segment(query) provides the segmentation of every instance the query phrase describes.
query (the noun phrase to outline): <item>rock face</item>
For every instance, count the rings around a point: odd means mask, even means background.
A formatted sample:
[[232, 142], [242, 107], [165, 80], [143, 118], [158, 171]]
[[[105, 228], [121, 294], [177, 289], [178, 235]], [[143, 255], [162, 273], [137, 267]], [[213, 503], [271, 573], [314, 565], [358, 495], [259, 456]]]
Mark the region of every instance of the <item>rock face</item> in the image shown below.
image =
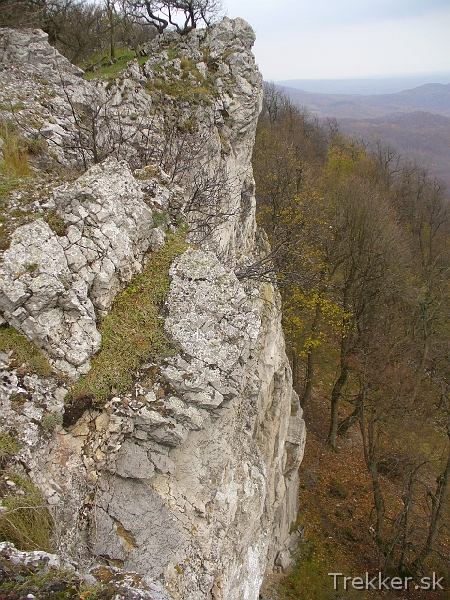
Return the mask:
[[[21, 443], [20, 458], [34, 483], [41, 489], [56, 519], [55, 548], [65, 559], [76, 560], [85, 572], [99, 564], [111, 564], [140, 574], [157, 598], [184, 600], [257, 600], [264, 574], [276, 561], [286, 563], [290, 527], [297, 513], [298, 469], [303, 453], [306, 432], [284, 348], [279, 294], [272, 284], [238, 279], [232, 269], [256, 259], [261, 253], [256, 238], [254, 186], [250, 159], [261, 99], [261, 79], [250, 51], [255, 36], [245, 21], [224, 19], [219, 25], [181, 37], [169, 32], [146, 48], [149, 59], [140, 69], [136, 62], [107, 90], [80, 80], [78, 92], [84, 99], [107, 98], [102, 119], [117, 133], [115, 117], [123, 108], [124, 127], [137, 130], [73, 183], [56, 188], [48, 208], [63, 225], [53, 232], [46, 215], [15, 230], [0, 267], [0, 307], [5, 319], [46, 352], [55, 367], [74, 380], [86, 371], [102, 340], [96, 324], [96, 311], [109, 311], [116, 295], [142, 268], [149, 253], [163, 247], [165, 234], [154, 223], [167, 214], [169, 223], [183, 215], [191, 225], [191, 239], [198, 243], [174, 261], [170, 270], [171, 284], [165, 307], [165, 330], [179, 352], [157, 363], [142, 364], [128, 393], [111, 397], [103, 409], [88, 409], [74, 425], [45, 432], [45, 414], [63, 412], [64, 386], [22, 375], [8, 366], [9, 357], [4, 354], [0, 394], [5, 431], [16, 431]], [[35, 53], [37, 66], [51, 71], [54, 56], [36, 32], [6, 38], [1, 58], [7, 82], [18, 76], [18, 66], [7, 61], [30, 62], [26, 39], [43, 49]], [[77, 119], [69, 117], [63, 84], [55, 84], [53, 110], [61, 126], [60, 139], [73, 140]], [[94, 159], [92, 152], [83, 154], [68, 143], [59, 145], [58, 156], [65, 161]], [[189, 93], [175, 102], [172, 77], [184, 79]], [[37, 111], [38, 100], [29, 97], [23, 115]], [[152, 157], [164, 170], [155, 165], [132, 173], [131, 167], [143, 167]], [[20, 411], [14, 402], [19, 392], [28, 398]], [[68, 68], [69, 85], [77, 87], [76, 74]], [[151, 153], [144, 151], [150, 138], [156, 144]], [[179, 55], [169, 61], [168, 46]], [[163, 89], [163, 104], [156, 103]]]

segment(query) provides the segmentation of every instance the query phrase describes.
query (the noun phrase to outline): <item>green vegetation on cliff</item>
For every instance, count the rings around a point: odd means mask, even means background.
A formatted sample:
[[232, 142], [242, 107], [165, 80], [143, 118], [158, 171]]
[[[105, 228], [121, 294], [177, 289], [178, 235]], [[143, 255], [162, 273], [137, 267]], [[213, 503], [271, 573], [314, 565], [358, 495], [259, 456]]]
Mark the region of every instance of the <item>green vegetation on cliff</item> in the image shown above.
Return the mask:
[[102, 335], [102, 347], [92, 361], [92, 369], [74, 385], [71, 394], [70, 401], [73, 405], [79, 398], [90, 397], [96, 405], [101, 405], [111, 394], [123, 392], [132, 386], [133, 373], [143, 361], [149, 361], [173, 352], [173, 347], [164, 334], [164, 319], [160, 316], [161, 306], [169, 290], [170, 280], [168, 272], [172, 261], [188, 247], [180, 234], [169, 234], [165, 248], [150, 255], [149, 260], [141, 273], [135, 277], [125, 290], [117, 296], [110, 312], [104, 317], [100, 318], [99, 329]]

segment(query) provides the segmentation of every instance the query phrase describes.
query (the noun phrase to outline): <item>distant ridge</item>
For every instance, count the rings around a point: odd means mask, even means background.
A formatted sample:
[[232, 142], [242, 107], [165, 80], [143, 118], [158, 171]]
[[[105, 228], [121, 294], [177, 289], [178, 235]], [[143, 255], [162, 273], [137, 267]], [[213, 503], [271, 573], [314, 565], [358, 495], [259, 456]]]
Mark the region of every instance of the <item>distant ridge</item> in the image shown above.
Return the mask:
[[279, 86], [289, 97], [293, 103], [300, 107], [305, 107], [320, 118], [335, 118], [339, 121], [341, 130], [367, 142], [378, 140], [394, 147], [403, 155], [417, 160], [428, 167], [432, 175], [445, 182], [450, 190], [450, 83], [431, 82], [392, 93], [364, 95], [360, 94], [331, 94], [311, 92], [284, 86]]
[[299, 79], [276, 81], [276, 85], [300, 90], [311, 93], [371, 95], [384, 94], [389, 94], [431, 83], [446, 84], [450, 84], [450, 72], [424, 75], [398, 77], [380, 78], [352, 79]]
[[410, 89], [404, 89], [398, 93], [365, 95], [347, 94], [331, 94], [307, 92], [289, 87], [279, 86], [297, 106], [303, 106], [320, 117], [347, 118], [378, 118], [394, 113], [402, 113], [418, 111], [424, 111], [450, 117], [450, 84], [430, 83]]

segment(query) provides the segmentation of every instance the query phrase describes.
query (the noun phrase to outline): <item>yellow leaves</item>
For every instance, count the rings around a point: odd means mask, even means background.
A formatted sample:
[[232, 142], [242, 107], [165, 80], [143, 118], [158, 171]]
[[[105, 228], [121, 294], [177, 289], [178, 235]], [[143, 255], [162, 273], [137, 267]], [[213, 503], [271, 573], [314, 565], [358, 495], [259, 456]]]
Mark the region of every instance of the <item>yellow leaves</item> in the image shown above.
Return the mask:
[[303, 349], [298, 353], [301, 358], [307, 358], [310, 353], [314, 350], [318, 348], [325, 340], [324, 334], [319, 334], [319, 336], [314, 338], [312, 337], [307, 337], [303, 344]]
[[[284, 303], [284, 309], [285, 313], [293, 323], [297, 323], [296, 318], [298, 318], [299, 322], [310, 321], [317, 308], [319, 308], [322, 320], [334, 330], [338, 330], [342, 327], [342, 323], [348, 316], [339, 304], [330, 299], [325, 297], [323, 293], [314, 289], [310, 290], [304, 290], [299, 286], [295, 286], [290, 289], [289, 297]], [[293, 315], [303, 315], [301, 318]]]
[[368, 157], [364, 147], [354, 142], [338, 138], [335, 144], [328, 150], [326, 168], [325, 166], [323, 182], [326, 188], [332, 188], [346, 180], [347, 178], [356, 176], [368, 180], [374, 179], [376, 169], [372, 159]]

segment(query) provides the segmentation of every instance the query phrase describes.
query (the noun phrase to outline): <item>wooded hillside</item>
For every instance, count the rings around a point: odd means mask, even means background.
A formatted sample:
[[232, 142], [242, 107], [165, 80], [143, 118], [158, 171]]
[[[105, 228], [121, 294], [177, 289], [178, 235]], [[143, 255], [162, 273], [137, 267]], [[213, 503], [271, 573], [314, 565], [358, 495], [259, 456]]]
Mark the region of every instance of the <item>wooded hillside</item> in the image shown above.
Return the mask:
[[[366, 568], [415, 578], [434, 570], [446, 575], [449, 565], [450, 407], [449, 280], [450, 208], [444, 185], [430, 176], [427, 170], [379, 143], [368, 148], [346, 139], [332, 122], [326, 127], [296, 107], [273, 86], [267, 85], [254, 155], [259, 221], [269, 235], [274, 269], [283, 295], [284, 326], [293, 368], [296, 388], [306, 413], [326, 399], [329, 407], [329, 424], [318, 472], [323, 474], [334, 461], [330, 452], [347, 452], [346, 436], [357, 436], [356, 462], [362, 461], [372, 489], [366, 520], [355, 534], [355, 523], [351, 518], [331, 526], [338, 539], [345, 528], [358, 540], [353, 549], [355, 562], [361, 555], [361, 545], [372, 558]], [[342, 499], [347, 498], [346, 482], [335, 475]], [[301, 558], [299, 579], [292, 589], [303, 589]], [[348, 470], [353, 470], [351, 457], [341, 456]]]

